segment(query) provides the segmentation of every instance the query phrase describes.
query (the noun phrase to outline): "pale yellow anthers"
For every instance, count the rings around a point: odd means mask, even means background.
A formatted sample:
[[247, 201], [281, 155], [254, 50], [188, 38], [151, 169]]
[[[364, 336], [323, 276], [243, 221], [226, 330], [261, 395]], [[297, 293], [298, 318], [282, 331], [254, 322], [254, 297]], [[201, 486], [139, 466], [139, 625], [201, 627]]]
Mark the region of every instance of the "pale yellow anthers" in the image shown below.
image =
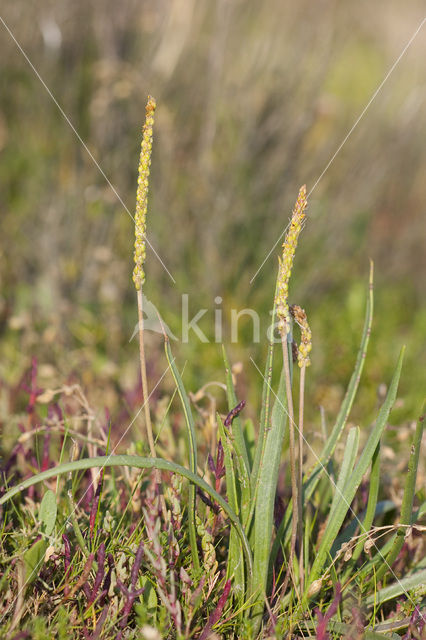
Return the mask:
[[279, 330], [282, 335], [290, 332], [290, 316], [288, 302], [288, 285], [291, 274], [294, 256], [298, 240], [303, 224], [305, 217], [305, 210], [307, 205], [306, 190], [306, 185], [303, 185], [300, 189], [298, 197], [293, 211], [289, 229], [286, 235], [283, 245], [283, 253], [279, 261], [278, 289], [275, 302], [277, 314], [279, 320], [278, 325]]
[[307, 320], [306, 312], [299, 305], [291, 305], [290, 310], [291, 314], [299, 326], [301, 331], [301, 341], [298, 347], [297, 354], [298, 364], [300, 368], [303, 366], [310, 366], [310, 361], [309, 354], [312, 348], [312, 333]]
[[135, 264], [133, 275], [133, 281], [137, 290], [139, 290], [145, 281], [144, 264], [146, 256], [146, 219], [148, 199], [148, 194], [149, 178], [151, 159], [154, 116], [156, 105], [156, 100], [149, 95], [146, 107], [146, 117], [143, 129], [138, 176], [138, 183], [136, 199], [135, 226], [134, 260]]

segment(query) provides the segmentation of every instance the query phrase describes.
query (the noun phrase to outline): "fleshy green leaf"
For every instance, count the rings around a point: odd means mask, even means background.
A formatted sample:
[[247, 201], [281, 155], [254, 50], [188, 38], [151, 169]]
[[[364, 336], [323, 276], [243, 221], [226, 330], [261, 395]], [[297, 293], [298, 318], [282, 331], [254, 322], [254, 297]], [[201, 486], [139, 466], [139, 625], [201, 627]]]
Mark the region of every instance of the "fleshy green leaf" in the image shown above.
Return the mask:
[[56, 520], [57, 514], [56, 494], [52, 490], [48, 490], [44, 495], [40, 507], [39, 515], [42, 525], [42, 531], [46, 536], [50, 536], [54, 528]]

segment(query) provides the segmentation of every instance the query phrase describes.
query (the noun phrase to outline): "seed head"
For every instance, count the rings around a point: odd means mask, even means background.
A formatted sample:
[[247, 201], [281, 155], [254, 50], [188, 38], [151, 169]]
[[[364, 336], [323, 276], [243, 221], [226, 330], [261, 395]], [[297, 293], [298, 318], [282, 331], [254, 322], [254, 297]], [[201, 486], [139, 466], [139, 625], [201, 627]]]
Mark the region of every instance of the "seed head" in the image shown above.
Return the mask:
[[306, 313], [299, 305], [293, 305], [289, 308], [291, 314], [301, 329], [301, 341], [298, 347], [297, 354], [298, 364], [301, 369], [304, 366], [308, 366], [311, 364], [309, 354], [312, 348], [312, 334], [307, 319]]
[[281, 334], [287, 334], [290, 330], [290, 319], [288, 301], [288, 285], [291, 274], [294, 256], [297, 245], [299, 235], [302, 229], [307, 204], [306, 191], [306, 185], [303, 185], [300, 189], [298, 196], [292, 215], [290, 225], [283, 244], [283, 254], [279, 261], [278, 288], [275, 302], [279, 320], [278, 327]]
[[151, 159], [154, 116], [156, 106], [156, 102], [154, 98], [149, 95], [146, 107], [146, 116], [145, 123], [143, 127], [140, 157], [138, 173], [138, 183], [136, 199], [135, 226], [134, 260], [135, 264], [133, 272], [133, 281], [137, 290], [140, 289], [145, 280], [145, 275], [143, 266], [146, 258], [146, 218], [148, 199], [148, 190]]

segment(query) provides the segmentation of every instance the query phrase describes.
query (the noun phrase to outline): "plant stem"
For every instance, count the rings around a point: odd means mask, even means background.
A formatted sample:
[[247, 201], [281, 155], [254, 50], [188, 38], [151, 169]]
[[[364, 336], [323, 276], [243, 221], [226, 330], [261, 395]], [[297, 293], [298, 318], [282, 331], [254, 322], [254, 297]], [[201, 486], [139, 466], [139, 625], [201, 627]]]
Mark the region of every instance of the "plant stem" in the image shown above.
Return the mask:
[[285, 581], [286, 586], [290, 573], [293, 569], [293, 561], [295, 550], [298, 528], [298, 486], [297, 465], [295, 452], [294, 421], [294, 414], [291, 385], [290, 368], [286, 331], [281, 332], [283, 355], [283, 360], [286, 383], [287, 406], [289, 421], [289, 442], [290, 468], [293, 506], [292, 517], [292, 523], [291, 544]]
[[303, 448], [303, 444], [304, 438], [303, 434], [304, 422], [304, 398], [305, 376], [306, 366], [304, 363], [300, 370], [299, 397], [299, 469], [298, 506], [299, 544], [299, 570], [300, 590], [303, 594], [304, 586], [304, 546], [303, 521], [302, 507], [303, 503]]
[[153, 435], [148, 398], [149, 398], [146, 368], [146, 362], [144, 344], [144, 330], [143, 307], [143, 303], [142, 286], [137, 292], [138, 316], [139, 342], [140, 365], [142, 384], [144, 408], [146, 428], [150, 452], [152, 457], [156, 457], [155, 446]]
[[[144, 330], [143, 307], [143, 301], [142, 286], [137, 291], [138, 318], [139, 340], [139, 344], [140, 364], [142, 384], [144, 409], [145, 417], [146, 429], [151, 457], [155, 458], [156, 456], [154, 439], [153, 435], [149, 404], [149, 395], [147, 378], [145, 353], [144, 344]], [[164, 497], [161, 493], [160, 496], [160, 504], [163, 516], [167, 521], [167, 510]], [[154, 470], [154, 478], [155, 482], [158, 487], [161, 485], [161, 476], [159, 470]]]

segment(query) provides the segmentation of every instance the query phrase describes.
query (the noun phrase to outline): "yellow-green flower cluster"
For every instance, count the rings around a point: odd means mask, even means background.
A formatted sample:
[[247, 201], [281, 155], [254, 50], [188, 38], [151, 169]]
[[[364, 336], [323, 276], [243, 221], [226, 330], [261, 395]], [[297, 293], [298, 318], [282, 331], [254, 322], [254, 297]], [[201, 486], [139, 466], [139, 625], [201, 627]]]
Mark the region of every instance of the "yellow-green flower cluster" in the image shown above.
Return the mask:
[[306, 311], [297, 305], [293, 305], [289, 308], [291, 313], [301, 330], [301, 341], [298, 347], [297, 354], [298, 363], [299, 367], [308, 366], [311, 364], [309, 354], [312, 348], [312, 334], [307, 319]]
[[[218, 566], [218, 562], [217, 562], [213, 536], [209, 527], [205, 525], [198, 515], [196, 513], [196, 524], [197, 532], [201, 539], [201, 546], [203, 554], [203, 566], [208, 576], [213, 577], [217, 570]], [[209, 515], [209, 519], [212, 520], [214, 516], [212, 510]]]
[[156, 100], [149, 95], [146, 107], [146, 117], [143, 132], [138, 173], [138, 184], [136, 200], [135, 227], [134, 259], [135, 265], [133, 273], [133, 281], [137, 290], [140, 289], [145, 280], [145, 275], [143, 266], [146, 258], [146, 218], [148, 198], [148, 190], [151, 159], [154, 116], [156, 105]]
[[290, 330], [290, 319], [288, 301], [288, 285], [291, 274], [294, 256], [297, 245], [299, 235], [301, 231], [305, 215], [305, 210], [307, 205], [306, 190], [306, 185], [303, 185], [300, 189], [298, 197], [294, 208], [290, 225], [283, 244], [283, 254], [279, 261], [278, 288], [275, 302], [277, 314], [279, 320], [278, 327], [281, 334], [287, 334]]

